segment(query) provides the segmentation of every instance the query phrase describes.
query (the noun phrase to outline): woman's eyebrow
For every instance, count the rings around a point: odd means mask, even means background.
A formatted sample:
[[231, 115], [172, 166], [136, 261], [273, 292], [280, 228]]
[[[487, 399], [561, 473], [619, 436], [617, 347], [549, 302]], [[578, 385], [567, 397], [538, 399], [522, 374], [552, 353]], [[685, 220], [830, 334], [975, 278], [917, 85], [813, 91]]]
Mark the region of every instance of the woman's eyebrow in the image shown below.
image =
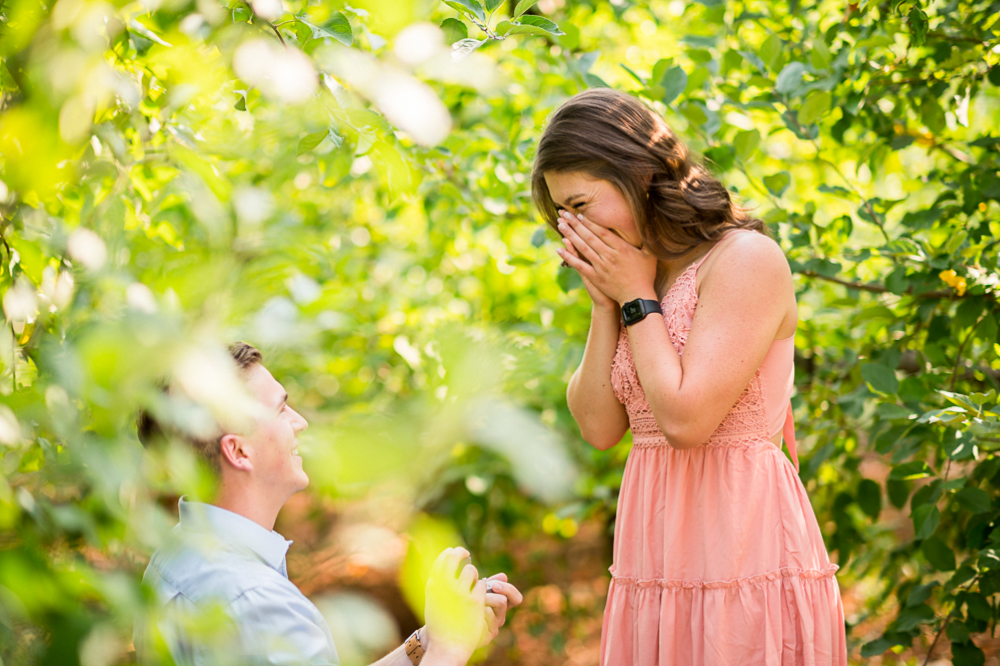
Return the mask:
[[[572, 202], [579, 198], [584, 198], [586, 194], [575, 194], [568, 197], [564, 200], [564, 206], [571, 206], [576, 205]], [[555, 204], [558, 206], [560, 204]]]

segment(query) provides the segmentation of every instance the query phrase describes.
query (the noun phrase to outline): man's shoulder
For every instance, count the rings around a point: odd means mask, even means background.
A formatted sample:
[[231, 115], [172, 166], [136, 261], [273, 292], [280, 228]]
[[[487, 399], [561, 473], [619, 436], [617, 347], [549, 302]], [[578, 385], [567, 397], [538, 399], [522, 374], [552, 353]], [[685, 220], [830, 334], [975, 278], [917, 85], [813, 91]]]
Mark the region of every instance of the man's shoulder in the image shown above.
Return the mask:
[[179, 594], [195, 604], [220, 603], [227, 605], [254, 589], [266, 590], [280, 585], [286, 579], [247, 549], [231, 546], [208, 535], [175, 530], [166, 543], [154, 552], [144, 575], [144, 581], [159, 593], [165, 602]]

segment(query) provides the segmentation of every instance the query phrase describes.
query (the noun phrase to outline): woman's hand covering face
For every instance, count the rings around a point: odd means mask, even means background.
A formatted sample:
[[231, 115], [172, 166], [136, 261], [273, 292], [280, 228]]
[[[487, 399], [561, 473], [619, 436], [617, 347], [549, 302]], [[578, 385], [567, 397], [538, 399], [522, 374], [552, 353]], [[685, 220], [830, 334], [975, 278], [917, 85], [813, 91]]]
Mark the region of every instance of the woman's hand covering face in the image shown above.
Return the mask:
[[640, 298], [656, 299], [654, 284], [657, 266], [657, 259], [648, 252], [634, 246], [610, 230], [594, 223], [582, 215], [561, 211], [558, 227], [564, 238], [565, 247], [557, 250], [561, 258], [579, 273], [584, 280], [593, 284], [600, 292], [620, 305], [626, 302]]

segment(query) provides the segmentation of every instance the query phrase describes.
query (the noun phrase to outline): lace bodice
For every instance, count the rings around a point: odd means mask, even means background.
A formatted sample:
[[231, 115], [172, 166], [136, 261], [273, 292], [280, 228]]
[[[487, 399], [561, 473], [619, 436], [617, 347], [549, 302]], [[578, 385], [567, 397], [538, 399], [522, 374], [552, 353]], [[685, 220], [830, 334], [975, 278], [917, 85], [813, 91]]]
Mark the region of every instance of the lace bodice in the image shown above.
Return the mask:
[[[666, 445], [667, 441], [656, 422], [637, 375], [627, 332], [623, 325], [612, 367], [611, 378], [614, 392], [627, 411], [635, 447], [658, 446]], [[712, 436], [703, 446], [729, 446], [769, 439], [768, 424], [759, 368], [748, 385]], [[661, 301], [664, 320], [671, 342], [681, 356], [688, 339], [698, 298], [696, 287], [697, 270], [708, 254], [682, 272]]]

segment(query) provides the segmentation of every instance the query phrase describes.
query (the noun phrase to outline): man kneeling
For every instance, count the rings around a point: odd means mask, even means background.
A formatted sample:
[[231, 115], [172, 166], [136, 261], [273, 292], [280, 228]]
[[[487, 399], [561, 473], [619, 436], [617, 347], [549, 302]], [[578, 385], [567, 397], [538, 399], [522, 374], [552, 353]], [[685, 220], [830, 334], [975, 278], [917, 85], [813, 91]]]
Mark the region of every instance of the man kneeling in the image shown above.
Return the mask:
[[[279, 511], [292, 495], [306, 488], [309, 481], [297, 452], [299, 432], [308, 427], [305, 419], [287, 404], [288, 394], [262, 364], [261, 352], [242, 342], [228, 348], [255, 406], [251, 424], [201, 438], [162, 423], [146, 412], [139, 416], [138, 430], [144, 445], [173, 436], [191, 444], [218, 474], [217, 496], [212, 504], [180, 500], [180, 520], [167, 543], [153, 554], [142, 581], [156, 593], [158, 611], [153, 618], [136, 621], [134, 641], [139, 664], [156, 663], [165, 651], [178, 666], [215, 666], [223, 664], [338, 665], [339, 661], [329, 628], [319, 610], [287, 578], [285, 556], [290, 542], [272, 530]], [[427, 589], [425, 615], [427, 624], [408, 638], [407, 642], [377, 662], [377, 666], [452, 666], [465, 665], [475, 648], [489, 643], [497, 634], [508, 608], [521, 603], [521, 595], [502, 573], [482, 581], [472, 564], [460, 565], [470, 554], [460, 547], [445, 550], [434, 563]]]

